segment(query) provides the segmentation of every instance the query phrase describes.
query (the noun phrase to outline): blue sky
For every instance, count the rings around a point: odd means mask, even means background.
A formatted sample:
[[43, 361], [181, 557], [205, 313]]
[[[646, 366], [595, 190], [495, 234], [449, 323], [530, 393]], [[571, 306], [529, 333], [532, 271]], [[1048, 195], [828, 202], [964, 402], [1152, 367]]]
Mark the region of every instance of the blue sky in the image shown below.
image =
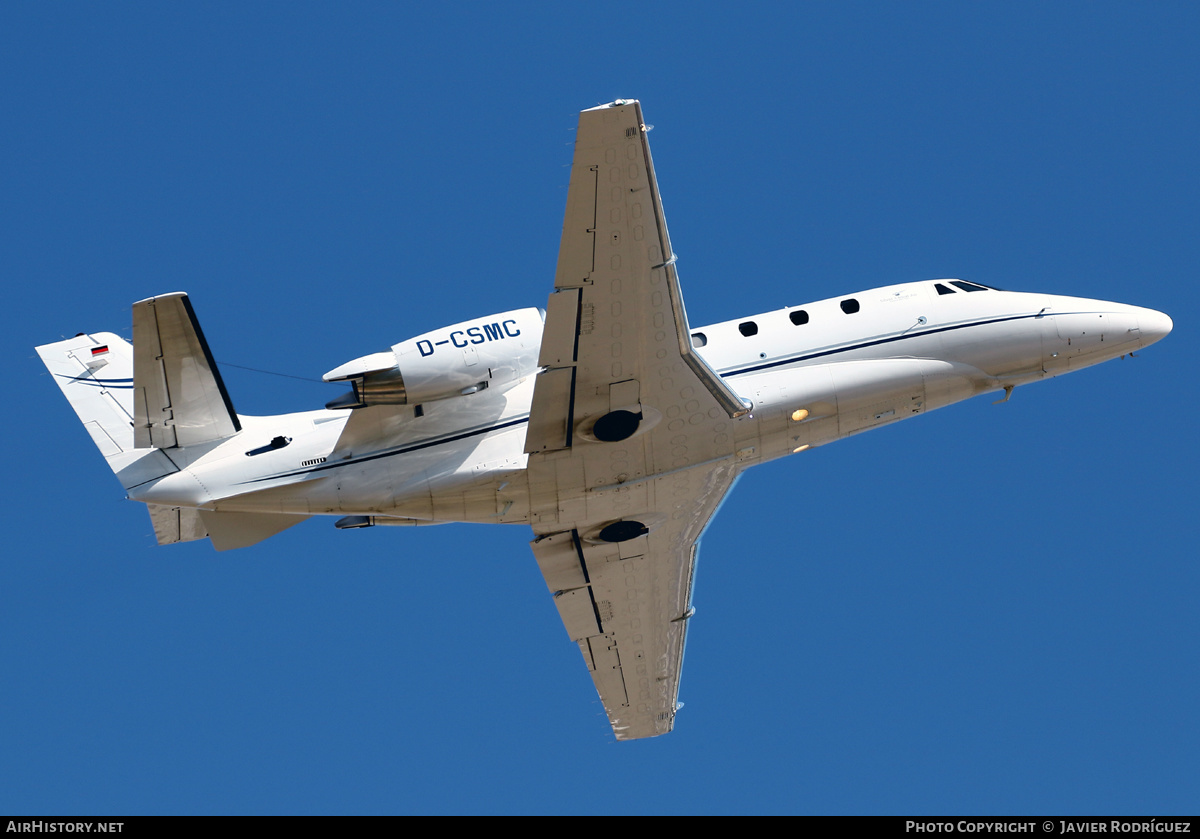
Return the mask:
[[[1200, 784], [1196, 399], [1189, 365], [1196, 357], [1200, 12], [1193, 3], [791, 4], [426, 5], [374, 4], [6, 4], [0, 12], [0, 267], [5, 279], [5, 335], [17, 363], [0, 576], [0, 813], [1194, 813]], [[897, 282], [955, 275], [997, 286], [1116, 300], [1166, 310], [1176, 331], [1141, 355], [1019, 390], [1001, 407], [985, 397], [751, 471], [704, 537], [676, 731], [665, 738], [618, 745], [528, 551], [528, 529], [470, 526], [340, 532], [317, 518], [251, 549], [218, 554], [205, 542], [157, 548], [145, 509], [127, 501], [31, 348], [79, 331], [129, 331], [129, 303], [161, 291], [188, 290], [239, 411], [261, 415], [320, 406], [340, 388], [241, 370], [234, 364], [314, 379], [338, 364], [446, 323], [544, 301], [552, 284], [577, 110], [623, 96], [642, 99], [690, 318], [696, 325]]]

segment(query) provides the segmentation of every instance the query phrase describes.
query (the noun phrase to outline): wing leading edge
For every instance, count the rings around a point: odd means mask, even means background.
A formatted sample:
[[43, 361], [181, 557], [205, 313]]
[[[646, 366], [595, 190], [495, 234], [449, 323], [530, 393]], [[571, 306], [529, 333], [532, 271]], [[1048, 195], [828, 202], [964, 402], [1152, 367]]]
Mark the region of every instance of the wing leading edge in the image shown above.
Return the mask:
[[526, 444], [535, 555], [569, 634], [579, 645], [619, 740], [666, 734], [673, 726], [698, 539], [739, 472], [738, 457], [753, 426], [735, 422], [746, 410], [737, 394], [694, 352], [639, 103], [620, 100], [580, 114], [554, 292], [550, 295]]

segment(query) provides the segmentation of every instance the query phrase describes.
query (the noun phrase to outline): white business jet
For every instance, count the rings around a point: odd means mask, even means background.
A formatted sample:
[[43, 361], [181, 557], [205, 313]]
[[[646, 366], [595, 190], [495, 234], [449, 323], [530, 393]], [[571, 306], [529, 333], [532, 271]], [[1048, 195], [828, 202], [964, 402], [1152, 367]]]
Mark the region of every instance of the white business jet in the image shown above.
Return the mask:
[[131, 498], [146, 503], [160, 544], [209, 538], [218, 551], [252, 545], [313, 515], [336, 515], [338, 528], [466, 522], [524, 523], [533, 528], [532, 549], [570, 638], [578, 644], [618, 740], [661, 735], [673, 728], [698, 541], [739, 474], [749, 467], [921, 414], [988, 391], [1004, 392], [1136, 351], [1168, 335], [1173, 322], [1159, 311], [1103, 301], [1002, 290], [956, 279], [909, 282], [697, 328], [688, 324], [638, 101], [620, 100], [581, 113], [554, 287], [544, 311], [530, 307], [445, 327], [348, 362], [323, 377], [351, 388], [322, 409], [265, 418], [236, 413], [185, 293], [166, 294], [134, 303], [132, 345], [111, 333], [82, 334], [37, 350]]

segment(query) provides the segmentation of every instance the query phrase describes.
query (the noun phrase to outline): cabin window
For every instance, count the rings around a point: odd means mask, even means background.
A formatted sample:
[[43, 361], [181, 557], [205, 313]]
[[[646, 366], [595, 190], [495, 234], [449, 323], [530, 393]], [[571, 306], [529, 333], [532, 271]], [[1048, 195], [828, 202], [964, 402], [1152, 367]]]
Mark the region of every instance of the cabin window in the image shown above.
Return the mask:
[[755, 321], [749, 321], [738, 324], [738, 328], [742, 335], [748, 337], [756, 335], [758, 332], [758, 327]]
[[985, 287], [964, 281], [955, 280], [951, 281], [953, 285], [967, 292], [984, 291], [988, 290]]
[[701, 332], [692, 333], [691, 337], [693, 346], [697, 348], [705, 347], [707, 343], [707, 338], [705, 334]]
[[789, 313], [789, 317], [792, 323], [797, 326], [807, 324], [809, 321], [809, 314], [804, 310], [795, 310]]
[[859, 302], [856, 299], [850, 298], [841, 301], [840, 306], [843, 312], [847, 314], [853, 314], [859, 312], [860, 308]]
[[935, 285], [938, 295], [944, 295], [953, 294], [956, 292], [954, 290], [946, 286], [941, 283], [936, 283]]

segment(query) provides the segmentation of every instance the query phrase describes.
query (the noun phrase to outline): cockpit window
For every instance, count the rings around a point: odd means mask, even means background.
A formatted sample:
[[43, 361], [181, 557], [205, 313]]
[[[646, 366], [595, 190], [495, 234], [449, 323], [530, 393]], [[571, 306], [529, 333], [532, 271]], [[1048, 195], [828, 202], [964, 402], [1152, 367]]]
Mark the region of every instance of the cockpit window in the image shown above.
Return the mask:
[[965, 291], [969, 292], [984, 291], [988, 290], [986, 287], [972, 283], [958, 280], [951, 281], [953, 285]]
[[804, 310], [795, 310], [789, 313], [789, 317], [792, 323], [797, 326], [807, 324], [809, 321], [809, 314]]
[[748, 337], [758, 334], [758, 325], [753, 321], [748, 321], [739, 324], [738, 328], [742, 335]]
[[946, 286], [941, 283], [936, 283], [935, 285], [938, 295], [944, 295], [953, 294], [956, 292], [954, 290]]

